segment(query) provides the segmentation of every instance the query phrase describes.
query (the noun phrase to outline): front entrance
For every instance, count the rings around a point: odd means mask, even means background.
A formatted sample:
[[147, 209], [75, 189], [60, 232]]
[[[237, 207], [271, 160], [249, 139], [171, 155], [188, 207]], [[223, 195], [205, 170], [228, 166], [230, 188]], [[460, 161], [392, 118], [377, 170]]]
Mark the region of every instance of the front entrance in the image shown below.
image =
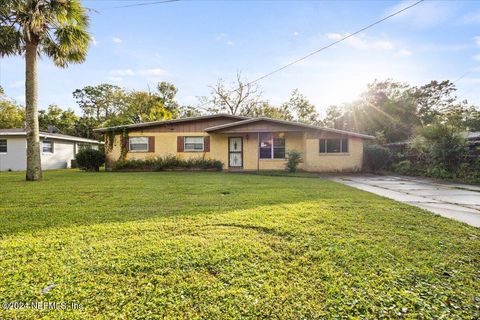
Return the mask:
[[243, 166], [243, 138], [241, 137], [229, 137], [229, 146], [228, 150], [229, 154], [229, 167], [234, 168], [242, 168]]

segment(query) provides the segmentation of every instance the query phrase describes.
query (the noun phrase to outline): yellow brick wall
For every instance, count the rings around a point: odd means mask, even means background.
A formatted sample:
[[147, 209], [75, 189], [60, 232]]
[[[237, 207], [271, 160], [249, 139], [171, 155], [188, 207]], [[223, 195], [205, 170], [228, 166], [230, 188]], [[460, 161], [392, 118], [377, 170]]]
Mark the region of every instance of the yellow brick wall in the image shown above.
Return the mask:
[[306, 149], [304, 170], [316, 172], [351, 172], [360, 171], [362, 167], [363, 157], [363, 139], [350, 137], [349, 140], [349, 152], [344, 154], [328, 154], [319, 152], [319, 139], [306, 139]]
[[[177, 136], [205, 136], [209, 134], [202, 132], [177, 133], [172, 132], [129, 132], [129, 137], [140, 136], [155, 136], [155, 153], [135, 152], [127, 152], [126, 159], [148, 159], [162, 156], [173, 155], [183, 159], [196, 158], [209, 158], [219, 160], [224, 163], [224, 169], [228, 170], [228, 137], [243, 137], [244, 149], [243, 170], [257, 170], [258, 166], [262, 170], [284, 170], [286, 161], [282, 159], [258, 159], [258, 139], [256, 133], [244, 134], [211, 134], [210, 139], [210, 152], [177, 152]], [[286, 150], [296, 150], [302, 152], [304, 161], [299, 168], [304, 170], [315, 172], [330, 172], [357, 171], [361, 169], [363, 157], [363, 140], [358, 138], [349, 138], [349, 154], [319, 154], [319, 140], [315, 138], [306, 138], [307, 134], [300, 132], [286, 132], [285, 136], [286, 142]], [[121, 149], [120, 135], [116, 135], [112, 151], [106, 146], [107, 167], [111, 167], [120, 157]]]

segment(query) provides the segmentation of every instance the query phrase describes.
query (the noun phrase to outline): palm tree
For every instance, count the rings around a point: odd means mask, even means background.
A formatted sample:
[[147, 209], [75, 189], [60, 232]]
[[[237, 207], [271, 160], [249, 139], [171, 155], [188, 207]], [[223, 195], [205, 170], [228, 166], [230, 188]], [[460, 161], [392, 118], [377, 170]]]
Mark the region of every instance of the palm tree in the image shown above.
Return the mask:
[[87, 30], [89, 20], [85, 9], [78, 0], [0, 0], [0, 57], [25, 54], [26, 71], [25, 80], [26, 122], [27, 140], [27, 168], [26, 179], [30, 181], [42, 179], [40, 152], [37, 99], [38, 95], [37, 57], [42, 54], [52, 59], [55, 65], [64, 68], [70, 63], [82, 63], [85, 59], [91, 38]]

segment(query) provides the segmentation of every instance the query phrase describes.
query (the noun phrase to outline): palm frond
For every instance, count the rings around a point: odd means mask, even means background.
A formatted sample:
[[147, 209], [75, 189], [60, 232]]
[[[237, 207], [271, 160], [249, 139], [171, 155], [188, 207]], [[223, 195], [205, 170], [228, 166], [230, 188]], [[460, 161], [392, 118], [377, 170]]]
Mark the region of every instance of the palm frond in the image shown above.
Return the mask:
[[52, 58], [55, 64], [60, 67], [67, 67], [69, 63], [79, 63], [84, 61], [86, 57], [88, 48], [90, 41], [90, 35], [86, 31], [79, 27], [70, 25], [58, 29], [54, 31], [54, 37], [49, 36], [42, 37], [41, 46], [40, 46], [43, 53]]
[[14, 27], [10, 26], [0, 25], [0, 57], [18, 55], [22, 54], [23, 50], [23, 41], [22, 34]]

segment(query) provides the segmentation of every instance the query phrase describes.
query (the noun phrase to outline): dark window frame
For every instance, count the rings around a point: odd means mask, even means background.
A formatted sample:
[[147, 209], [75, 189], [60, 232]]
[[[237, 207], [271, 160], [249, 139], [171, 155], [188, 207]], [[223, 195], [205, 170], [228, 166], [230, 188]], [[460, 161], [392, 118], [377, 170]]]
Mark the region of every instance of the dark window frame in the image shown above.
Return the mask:
[[[42, 153], [45, 154], [53, 154], [54, 152], [54, 141], [50, 140], [42, 140]], [[45, 144], [50, 144], [46, 152], [45, 148]]]
[[[184, 139], [184, 152], [204, 152], [205, 148], [205, 140], [204, 136], [185, 136]], [[201, 138], [201, 144], [200, 142], [187, 142], [187, 139], [196, 139], [200, 140]], [[203, 145], [201, 149], [197, 149], [196, 150], [195, 145], [201, 145], [199, 144]], [[192, 148], [194, 149], [188, 148], [187, 149], [187, 144], [195, 146]]]
[[[319, 139], [319, 153], [324, 154], [348, 154], [349, 152], [349, 139], [347, 138], [332, 138], [328, 139]], [[334, 142], [338, 141], [339, 145], [339, 151], [331, 151], [331, 148], [329, 148], [329, 141], [331, 142], [336, 141]]]
[[[261, 133], [260, 138], [258, 143], [259, 151], [259, 160], [286, 160], [286, 140], [284, 136], [282, 137], [276, 136], [272, 133]], [[277, 141], [283, 141], [282, 146], [275, 146]], [[262, 142], [266, 143], [269, 145], [262, 148]], [[262, 156], [262, 151], [270, 156]], [[279, 152], [283, 156], [277, 157]], [[264, 138], [267, 135], [268, 139]]]
[[[4, 142], [4, 146], [0, 146], [0, 154], [7, 154], [8, 152], [8, 140], [6, 139], [0, 139], [0, 142]], [[4, 150], [3, 152], [1, 148], [4, 148]]]
[[[128, 138], [128, 151], [131, 152], [148, 152], [149, 148], [150, 148], [149, 141], [148, 137], [144, 136], [133, 136]], [[144, 149], [138, 149], [132, 148], [132, 145], [146, 145], [146, 148]], [[146, 140], [146, 143], [142, 143], [136, 142], [138, 143], [134, 143], [132, 142], [136, 140], [134, 139], [141, 139]]]

